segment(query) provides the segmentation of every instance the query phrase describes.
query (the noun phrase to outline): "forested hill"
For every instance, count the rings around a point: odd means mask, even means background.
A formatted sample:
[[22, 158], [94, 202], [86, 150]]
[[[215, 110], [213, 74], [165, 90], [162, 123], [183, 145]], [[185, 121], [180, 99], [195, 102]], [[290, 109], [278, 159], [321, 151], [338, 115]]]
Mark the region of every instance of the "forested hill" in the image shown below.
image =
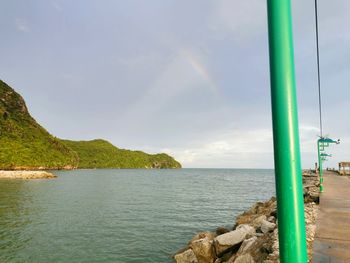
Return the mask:
[[181, 168], [180, 164], [171, 157], [166, 154], [156, 154], [152, 155], [139, 151], [135, 151], [120, 149], [116, 147], [107, 141], [99, 139], [95, 140], [89, 141], [74, 141], [64, 140], [63, 142], [77, 153], [80, 159], [79, 168], [92, 168], [90, 167], [99, 168]]
[[21, 96], [5, 83], [0, 80], [0, 169], [63, 169], [86, 168], [181, 168], [180, 164], [170, 156], [166, 154], [149, 154], [139, 151], [133, 151], [117, 148], [107, 141], [103, 140], [81, 141], [76, 141], [62, 140], [55, 137], [50, 134], [32, 118], [28, 111], [24, 100]]

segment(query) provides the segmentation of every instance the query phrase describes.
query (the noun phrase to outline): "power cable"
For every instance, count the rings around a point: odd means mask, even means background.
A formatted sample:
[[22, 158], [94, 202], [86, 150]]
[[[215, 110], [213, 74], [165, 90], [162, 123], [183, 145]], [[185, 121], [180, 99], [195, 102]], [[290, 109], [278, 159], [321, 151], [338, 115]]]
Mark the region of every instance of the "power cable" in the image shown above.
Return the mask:
[[319, 111], [319, 116], [320, 134], [321, 138], [323, 138], [323, 134], [322, 115], [322, 108], [321, 91], [321, 87], [320, 68], [319, 47], [319, 43], [318, 24], [318, 13], [317, 0], [315, 0], [315, 15], [316, 33], [316, 37], [317, 55], [317, 65], [318, 83], [318, 93]]

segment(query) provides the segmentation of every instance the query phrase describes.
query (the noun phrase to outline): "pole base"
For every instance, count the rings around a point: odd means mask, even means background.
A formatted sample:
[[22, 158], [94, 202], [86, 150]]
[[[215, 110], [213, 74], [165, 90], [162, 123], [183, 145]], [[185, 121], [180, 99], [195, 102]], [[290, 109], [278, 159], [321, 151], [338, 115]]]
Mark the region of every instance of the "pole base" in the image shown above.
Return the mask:
[[320, 184], [320, 192], [322, 193], [324, 190], [323, 184]]

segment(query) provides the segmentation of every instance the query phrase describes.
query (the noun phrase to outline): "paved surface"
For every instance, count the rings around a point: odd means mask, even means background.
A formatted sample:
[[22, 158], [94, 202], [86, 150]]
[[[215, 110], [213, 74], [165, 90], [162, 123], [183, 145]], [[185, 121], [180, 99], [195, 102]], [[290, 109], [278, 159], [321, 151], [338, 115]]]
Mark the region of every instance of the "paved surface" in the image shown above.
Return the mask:
[[320, 200], [320, 209], [318, 214], [317, 223], [316, 235], [314, 243], [313, 256], [312, 263], [319, 263], [327, 262], [338, 263], [350, 263], [350, 177], [344, 176], [340, 176], [332, 172], [327, 172], [324, 176], [324, 191], [321, 195]]

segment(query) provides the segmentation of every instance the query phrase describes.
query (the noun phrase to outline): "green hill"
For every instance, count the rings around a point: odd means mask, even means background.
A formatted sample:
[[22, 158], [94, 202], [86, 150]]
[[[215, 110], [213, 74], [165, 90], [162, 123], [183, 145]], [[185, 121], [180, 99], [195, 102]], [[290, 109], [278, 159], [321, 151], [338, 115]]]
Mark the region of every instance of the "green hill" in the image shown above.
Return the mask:
[[160, 154], [152, 155], [138, 151], [134, 151], [119, 149], [108, 142], [103, 140], [83, 141], [76, 141], [61, 140], [51, 135], [30, 116], [23, 98], [4, 82], [0, 80], [0, 169], [62, 169], [85, 168], [179, 168], [182, 166], [171, 157], [165, 154]]
[[157, 154], [153, 155], [138, 151], [133, 151], [117, 148], [107, 141], [99, 139], [98, 140], [86, 141], [70, 141], [68, 140], [62, 141], [68, 146], [76, 152], [77, 152], [80, 159], [78, 168], [181, 168], [180, 164], [171, 157], [165, 154]]
[[59, 140], [51, 135], [32, 118], [28, 112], [25, 102], [22, 97], [5, 83], [0, 80], [0, 169], [16, 169], [51, 168], [55, 169], [60, 168], [73, 168], [77, 166], [78, 160], [77, 153], [68, 147]]

